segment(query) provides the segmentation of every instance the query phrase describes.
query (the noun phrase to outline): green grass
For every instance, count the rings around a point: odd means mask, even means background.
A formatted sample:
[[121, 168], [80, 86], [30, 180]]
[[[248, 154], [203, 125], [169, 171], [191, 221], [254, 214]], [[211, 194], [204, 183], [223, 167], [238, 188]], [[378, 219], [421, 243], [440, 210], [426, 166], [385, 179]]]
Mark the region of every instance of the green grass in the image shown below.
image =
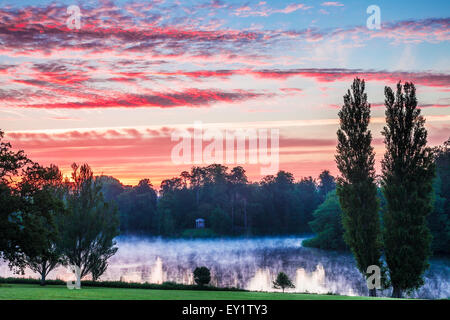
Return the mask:
[[366, 297], [354, 297], [331, 295], [279, 293], [228, 291], [207, 291], [185, 290], [164, 290], [142, 289], [114, 288], [83, 287], [79, 290], [69, 290], [66, 286], [56, 285], [48, 285], [44, 287], [33, 284], [0, 284], [0, 300], [352, 300], [375, 299]]

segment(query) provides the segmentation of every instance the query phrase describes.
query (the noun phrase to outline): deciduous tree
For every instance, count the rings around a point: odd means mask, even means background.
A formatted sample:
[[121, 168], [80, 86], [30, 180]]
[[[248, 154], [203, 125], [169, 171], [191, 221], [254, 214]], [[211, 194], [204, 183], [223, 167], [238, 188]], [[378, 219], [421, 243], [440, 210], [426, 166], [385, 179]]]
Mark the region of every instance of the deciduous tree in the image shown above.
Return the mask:
[[23, 264], [40, 275], [41, 285], [45, 285], [45, 280], [48, 274], [59, 264], [63, 262], [63, 258], [60, 237], [61, 220], [65, 212], [65, 207], [63, 201], [63, 197], [62, 174], [57, 166], [51, 165], [48, 167], [43, 167], [36, 163], [24, 172], [24, 176], [19, 185], [23, 203], [21, 212], [22, 216], [21, 243]]
[[281, 288], [284, 294], [285, 289], [288, 288], [294, 288], [295, 286], [286, 274], [282, 272], [279, 272], [276, 279], [273, 283], [273, 287], [276, 289], [280, 289]]
[[72, 168], [73, 169], [72, 176], [73, 182], [67, 196], [68, 206], [68, 213], [64, 218], [62, 237], [63, 250], [69, 264], [74, 265], [80, 268], [82, 278], [91, 273], [94, 281], [98, 278], [106, 268], [107, 260], [116, 253], [117, 249], [114, 239], [119, 233], [119, 222], [117, 212], [113, 206], [103, 200], [100, 182], [94, 178], [91, 168], [86, 164], [79, 166], [73, 163]]
[[22, 204], [20, 196], [17, 191], [16, 185], [17, 179], [20, 169], [31, 163], [25, 154], [23, 150], [14, 151], [10, 143], [4, 140], [4, 132], [0, 129], [0, 236], [0, 256], [8, 260], [10, 266], [23, 267], [16, 258], [20, 255], [21, 249], [19, 243], [21, 226], [20, 209]]

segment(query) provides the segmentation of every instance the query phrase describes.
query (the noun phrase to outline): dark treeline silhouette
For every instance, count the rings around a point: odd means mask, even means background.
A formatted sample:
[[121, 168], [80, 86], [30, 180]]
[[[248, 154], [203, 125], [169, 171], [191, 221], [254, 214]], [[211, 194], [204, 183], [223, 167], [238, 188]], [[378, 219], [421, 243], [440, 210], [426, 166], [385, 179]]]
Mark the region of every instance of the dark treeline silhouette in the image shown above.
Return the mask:
[[434, 254], [441, 254], [450, 255], [450, 138], [441, 146], [434, 149], [436, 157], [435, 163], [436, 169], [436, 177], [433, 184], [433, 188], [434, 192], [433, 197], [433, 211], [428, 217], [428, 224], [432, 234], [432, 242], [431, 247]]
[[[304, 178], [296, 182], [292, 174], [281, 170], [275, 175], [266, 176], [258, 183], [249, 183], [244, 168], [239, 166], [229, 169], [225, 166], [216, 164], [203, 167], [193, 167], [190, 172], [184, 171], [179, 176], [162, 181], [158, 195], [148, 179], [141, 180], [137, 186], [124, 186], [116, 178], [103, 176], [97, 178], [102, 182], [105, 199], [114, 203], [120, 213], [121, 233], [146, 234], [168, 236], [211, 235], [223, 236], [244, 235], [280, 235], [306, 233], [311, 232], [309, 224], [318, 205], [323, 202], [327, 193], [335, 188], [334, 177], [327, 171], [322, 172], [317, 181], [311, 177]], [[195, 230], [195, 221], [200, 218], [205, 220], [205, 230]]]

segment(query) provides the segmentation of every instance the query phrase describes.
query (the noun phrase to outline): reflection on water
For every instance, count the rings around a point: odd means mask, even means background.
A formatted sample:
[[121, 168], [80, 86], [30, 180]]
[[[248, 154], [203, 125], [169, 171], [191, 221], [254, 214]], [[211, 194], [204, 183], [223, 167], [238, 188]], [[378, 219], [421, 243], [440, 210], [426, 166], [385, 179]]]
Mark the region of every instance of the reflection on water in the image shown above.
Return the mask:
[[[296, 274], [296, 287], [298, 291], [303, 292], [328, 293], [328, 289], [325, 286], [325, 271], [322, 265], [318, 263], [316, 270], [311, 273], [308, 273], [302, 268], [297, 269]], [[347, 294], [351, 294], [353, 292], [347, 292]]]
[[[291, 278], [296, 287], [286, 291], [297, 292], [324, 293], [334, 293], [346, 295], [367, 295], [367, 289], [364, 280], [356, 268], [352, 255], [301, 247], [302, 238], [221, 239], [201, 240], [169, 240], [154, 238], [120, 237], [118, 241], [119, 251], [110, 259], [108, 269], [100, 280], [118, 280], [132, 282], [160, 283], [167, 281], [188, 284], [194, 283], [192, 273], [196, 266], [206, 266], [211, 270], [212, 278], [211, 283], [217, 286], [236, 287], [259, 291], [278, 291], [273, 288], [273, 282], [278, 272], [283, 271]], [[425, 276], [425, 285], [412, 295], [413, 297], [430, 298], [450, 298], [450, 261], [446, 260], [432, 260], [431, 265]], [[66, 280], [70, 275], [65, 268], [59, 268], [50, 273], [49, 278], [58, 278]], [[2, 263], [0, 267], [0, 276], [12, 276], [6, 264]], [[38, 277], [28, 270], [24, 277]], [[390, 295], [387, 290], [383, 295]]]

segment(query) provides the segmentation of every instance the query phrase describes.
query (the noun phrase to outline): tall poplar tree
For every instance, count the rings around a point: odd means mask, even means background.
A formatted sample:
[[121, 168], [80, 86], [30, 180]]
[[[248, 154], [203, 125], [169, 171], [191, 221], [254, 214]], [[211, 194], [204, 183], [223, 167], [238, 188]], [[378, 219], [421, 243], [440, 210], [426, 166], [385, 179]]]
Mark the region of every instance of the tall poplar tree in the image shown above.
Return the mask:
[[424, 126], [425, 120], [420, 114], [420, 109], [417, 108], [416, 89], [412, 83], [398, 84], [396, 93], [389, 87], [385, 87], [386, 125], [382, 133], [385, 137], [386, 151], [382, 164], [383, 177], [382, 182], [383, 192], [386, 199], [387, 205], [383, 218], [384, 226], [384, 239], [386, 259], [393, 288], [393, 297], [401, 298], [404, 290], [411, 290], [420, 287], [423, 283], [422, 275], [428, 267], [428, 258], [430, 254], [430, 248], [431, 236], [425, 219], [432, 209], [432, 183], [434, 175], [434, 165], [432, 149], [427, 147], [427, 131]]
[[[381, 246], [381, 237], [379, 212], [379, 203], [377, 197], [377, 190], [375, 182], [374, 157], [374, 151], [371, 145], [372, 135], [368, 127], [370, 120], [370, 105], [367, 100], [364, 81], [356, 78], [344, 98], [344, 104], [339, 113], [340, 127], [337, 132], [338, 142], [336, 160], [337, 166], [340, 171], [341, 175], [337, 180], [337, 192], [343, 213], [342, 218], [344, 229], [344, 239], [353, 253], [359, 270], [366, 277], [370, 275], [366, 273], [369, 266], [374, 265], [380, 266]], [[369, 289], [370, 296], [376, 296], [376, 289]]]

